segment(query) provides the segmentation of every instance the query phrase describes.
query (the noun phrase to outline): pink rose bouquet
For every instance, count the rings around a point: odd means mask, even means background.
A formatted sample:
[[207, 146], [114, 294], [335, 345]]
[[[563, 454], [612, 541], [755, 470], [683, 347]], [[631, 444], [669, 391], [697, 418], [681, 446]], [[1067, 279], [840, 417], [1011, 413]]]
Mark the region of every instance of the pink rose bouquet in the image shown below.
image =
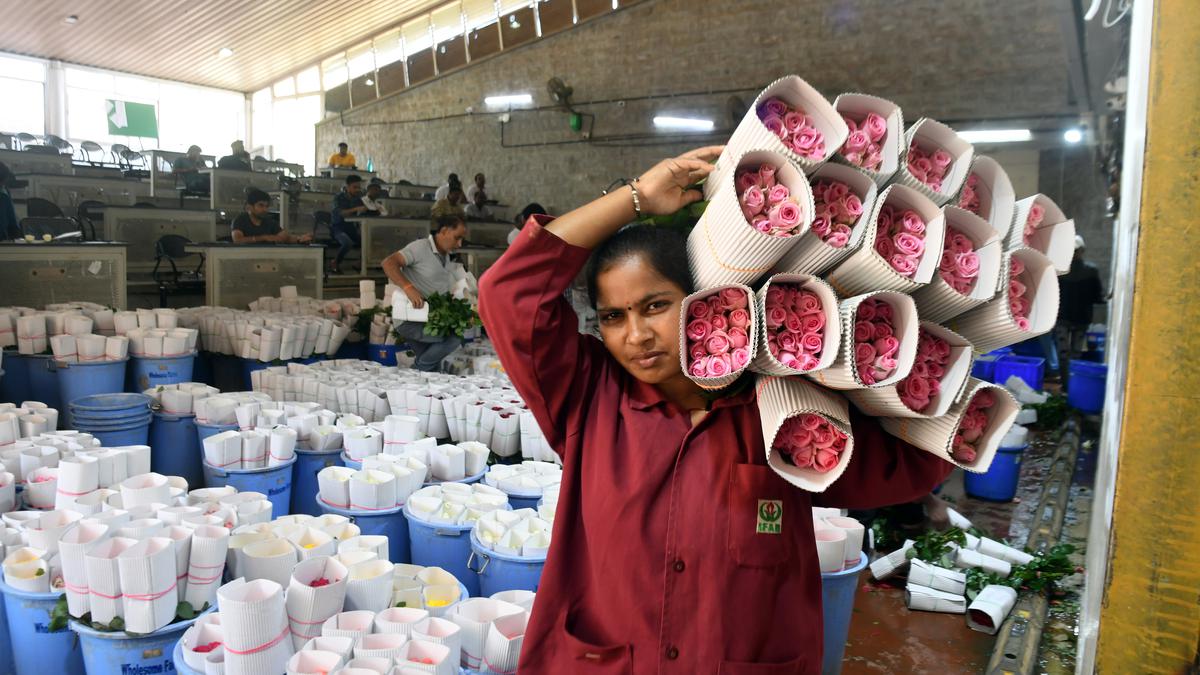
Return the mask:
[[921, 328], [918, 335], [917, 355], [910, 375], [896, 384], [896, 389], [902, 403], [915, 412], [922, 413], [931, 405], [932, 399], [940, 393], [942, 380], [945, 375], [952, 347], [946, 340], [932, 334]]
[[787, 419], [781, 426], [775, 437], [772, 448], [773, 452], [779, 453], [797, 467], [811, 469], [821, 473], [827, 473], [837, 467], [839, 460], [847, 445], [847, 435], [820, 414], [804, 413]]
[[989, 422], [988, 409], [995, 405], [995, 395], [986, 389], [982, 389], [973, 396], [964, 413], [957, 432], [954, 437], [951, 452], [952, 457], [957, 461], [964, 464], [969, 464], [975, 461], [977, 454], [976, 444], [985, 431]]
[[707, 297], [694, 300], [688, 306], [685, 329], [687, 353], [688, 374], [696, 378], [718, 378], [739, 371], [751, 361], [751, 349], [749, 344], [752, 318], [749, 298], [746, 292], [739, 288], [725, 288]]
[[883, 206], [878, 217], [874, 248], [892, 267], [901, 276], [912, 277], [915, 273], [924, 250], [925, 221], [915, 210], [899, 210], [889, 204]]
[[1025, 297], [1028, 289], [1024, 263], [1015, 256], [1011, 256], [1011, 270], [1009, 280], [1008, 298], [1010, 309], [1017, 327], [1023, 331], [1030, 331], [1029, 314], [1031, 303], [1029, 298]]
[[953, 158], [950, 153], [940, 148], [930, 154], [918, 146], [914, 138], [909, 148], [907, 156], [907, 167], [912, 176], [933, 190], [940, 192], [944, 181], [953, 162]]
[[824, 135], [814, 126], [813, 121], [803, 110], [793, 107], [778, 97], [771, 97], [762, 102], [757, 109], [757, 115], [766, 128], [780, 138], [784, 145], [799, 155], [808, 159], [819, 161], [824, 159], [826, 150]]
[[860, 380], [866, 385], [872, 385], [889, 377], [895, 372], [897, 365], [896, 355], [899, 350], [900, 343], [894, 332], [893, 320], [893, 308], [889, 303], [873, 298], [868, 298], [860, 303], [856, 311], [853, 337], [854, 363]]
[[852, 228], [867, 207], [845, 182], [829, 179], [815, 179], [812, 184], [815, 207], [815, 211], [811, 229], [823, 242], [833, 248], [844, 248], [849, 240]]
[[826, 317], [819, 296], [793, 283], [772, 283], [766, 294], [764, 324], [768, 348], [772, 356], [785, 367], [802, 372], [813, 370], [818, 366], [824, 345]]
[[980, 180], [979, 176], [975, 173], [971, 173], [966, 180], [962, 191], [959, 197], [958, 206], [975, 214], [983, 217], [981, 201], [977, 191], [979, 186]]
[[873, 112], [855, 119], [843, 113], [842, 116], [850, 132], [841, 150], [842, 155], [849, 163], [861, 168], [878, 171], [882, 163], [882, 149], [887, 133], [887, 121], [881, 116]]
[[1035, 202], [1031, 206], [1024, 226], [1023, 237], [1024, 244], [1029, 245], [1031, 239], [1037, 228], [1044, 222], [1045, 210], [1043, 206]]
[[799, 230], [805, 220], [802, 206], [799, 200], [792, 196], [789, 189], [781, 183], [776, 182], [775, 176], [776, 167], [765, 163], [755, 168], [740, 167], [735, 174], [735, 186], [742, 212], [749, 224], [762, 233], [784, 238], [792, 236]]
[[942, 279], [958, 293], [965, 295], [971, 291], [979, 274], [980, 261], [973, 242], [969, 237], [953, 227], [947, 225], [947, 231], [944, 241], [944, 247], [938, 271]]

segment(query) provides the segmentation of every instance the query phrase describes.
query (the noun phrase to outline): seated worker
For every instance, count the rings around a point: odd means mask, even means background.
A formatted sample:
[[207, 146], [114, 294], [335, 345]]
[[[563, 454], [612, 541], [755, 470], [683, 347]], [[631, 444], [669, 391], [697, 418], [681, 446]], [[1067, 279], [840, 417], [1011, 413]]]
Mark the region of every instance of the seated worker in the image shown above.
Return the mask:
[[367, 185], [366, 193], [362, 198], [362, 203], [366, 210], [362, 215], [379, 216], [388, 216], [388, 211], [386, 205], [382, 200], [384, 196], [382, 186], [378, 183], [372, 182]]
[[474, 177], [474, 183], [466, 189], [466, 198], [468, 203], [475, 203], [477, 193], [484, 193], [484, 202], [488, 201], [488, 197], [485, 190], [486, 186], [486, 176], [482, 173], [477, 173]]
[[546, 215], [547, 213], [543, 206], [535, 202], [527, 205], [514, 219], [514, 227], [508, 235], [507, 242], [510, 246], [516, 240], [525, 224], [532, 215]]
[[465, 206], [465, 215], [472, 220], [489, 221], [494, 220], [493, 213], [486, 207], [486, 194], [481, 190], [477, 190], [474, 194], [472, 201]]
[[[467, 227], [461, 216], [447, 215], [438, 218], [432, 225], [430, 237], [414, 240], [403, 249], [388, 256], [382, 263], [383, 270], [390, 282], [400, 287], [415, 308], [424, 307], [425, 299], [434, 294], [451, 292], [455, 277], [448, 267], [451, 254], [460, 248], [467, 235]], [[416, 356], [413, 369], [426, 372], [439, 371], [442, 360], [462, 345], [462, 338], [454, 335], [430, 336], [424, 333], [425, 323], [406, 321], [396, 327], [397, 333], [404, 337]]]
[[282, 231], [278, 221], [269, 214], [270, 204], [270, 196], [265, 192], [256, 188], [248, 188], [247, 193], [245, 210], [235, 218], [231, 226], [232, 241], [237, 244], [270, 243], [304, 244], [312, 242], [312, 234], [296, 236]]
[[331, 235], [340, 245], [330, 269], [331, 274], [343, 274], [339, 266], [353, 247], [362, 245], [357, 223], [347, 222], [345, 218], [365, 215], [368, 210], [362, 199], [362, 178], [355, 173], [346, 177], [343, 189], [334, 197], [331, 210]]
[[345, 141], [338, 144], [338, 152], [331, 155], [328, 163], [329, 167], [333, 168], [356, 169], [356, 159], [354, 155], [348, 151], [348, 145]]
[[207, 194], [210, 190], [210, 181], [208, 175], [200, 173], [200, 169], [207, 168], [201, 156], [201, 148], [195, 144], [188, 148], [186, 155], [175, 160], [172, 165], [172, 173], [180, 180], [187, 191]]
[[28, 182], [18, 180], [5, 163], [0, 162], [0, 239], [9, 240], [22, 238], [22, 231], [16, 213], [14, 203], [9, 190], [11, 188], [25, 187]]
[[452, 184], [445, 198], [435, 203], [431, 210], [431, 222], [436, 222], [440, 217], [450, 215], [456, 216], [460, 219], [465, 219], [466, 214], [464, 209], [465, 199], [464, 193], [460, 184]]
[[250, 154], [245, 150], [243, 142], [240, 139], [231, 143], [231, 154], [220, 158], [217, 163], [217, 168], [247, 171], [251, 171], [252, 169]]
[[450, 189], [456, 184], [461, 187], [460, 179], [456, 173], [450, 173], [448, 176], [447, 182], [438, 187], [434, 195], [434, 201], [440, 201], [445, 199]]

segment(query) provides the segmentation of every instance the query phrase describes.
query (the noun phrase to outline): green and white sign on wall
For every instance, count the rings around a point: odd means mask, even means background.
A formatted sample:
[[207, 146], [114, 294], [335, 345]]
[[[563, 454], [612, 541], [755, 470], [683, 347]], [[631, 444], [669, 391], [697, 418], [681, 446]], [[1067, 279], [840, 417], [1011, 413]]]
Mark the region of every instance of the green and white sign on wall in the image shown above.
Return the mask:
[[158, 138], [158, 132], [155, 105], [115, 100], [106, 100], [106, 108], [108, 124], [108, 131], [110, 135], [150, 138]]

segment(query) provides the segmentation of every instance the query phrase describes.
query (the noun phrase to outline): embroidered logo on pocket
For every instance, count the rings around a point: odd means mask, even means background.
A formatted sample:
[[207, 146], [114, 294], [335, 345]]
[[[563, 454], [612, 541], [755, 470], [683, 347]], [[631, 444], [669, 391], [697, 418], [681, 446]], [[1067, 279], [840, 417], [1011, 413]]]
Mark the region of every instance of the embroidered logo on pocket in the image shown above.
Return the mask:
[[758, 500], [758, 509], [756, 533], [763, 534], [777, 534], [781, 533], [781, 529], [783, 513], [783, 508], [781, 500]]

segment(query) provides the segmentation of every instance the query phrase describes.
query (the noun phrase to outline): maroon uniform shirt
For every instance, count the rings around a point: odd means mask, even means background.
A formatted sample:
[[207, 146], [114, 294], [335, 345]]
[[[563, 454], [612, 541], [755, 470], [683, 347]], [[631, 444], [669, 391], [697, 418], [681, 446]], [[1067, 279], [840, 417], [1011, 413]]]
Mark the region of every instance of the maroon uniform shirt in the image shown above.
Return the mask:
[[[886, 435], [874, 420], [852, 412], [855, 452], [844, 473], [825, 493], [811, 494], [787, 483], [767, 467], [754, 389], [715, 401], [709, 414], [693, 428], [689, 415], [628, 374], [595, 338], [577, 333], [577, 318], [562, 295], [585, 263], [590, 251], [566, 243], [531, 220], [501, 259], [482, 277], [480, 293], [482, 318], [506, 371], [565, 465], [551, 544], [520, 660], [520, 675], [701, 673], [761, 675], [819, 673], [822, 655], [821, 583], [811, 519], [812, 505], [862, 509], [914, 500], [927, 493], [953, 468], [948, 463]], [[781, 533], [757, 533], [759, 499], [782, 502]]]

